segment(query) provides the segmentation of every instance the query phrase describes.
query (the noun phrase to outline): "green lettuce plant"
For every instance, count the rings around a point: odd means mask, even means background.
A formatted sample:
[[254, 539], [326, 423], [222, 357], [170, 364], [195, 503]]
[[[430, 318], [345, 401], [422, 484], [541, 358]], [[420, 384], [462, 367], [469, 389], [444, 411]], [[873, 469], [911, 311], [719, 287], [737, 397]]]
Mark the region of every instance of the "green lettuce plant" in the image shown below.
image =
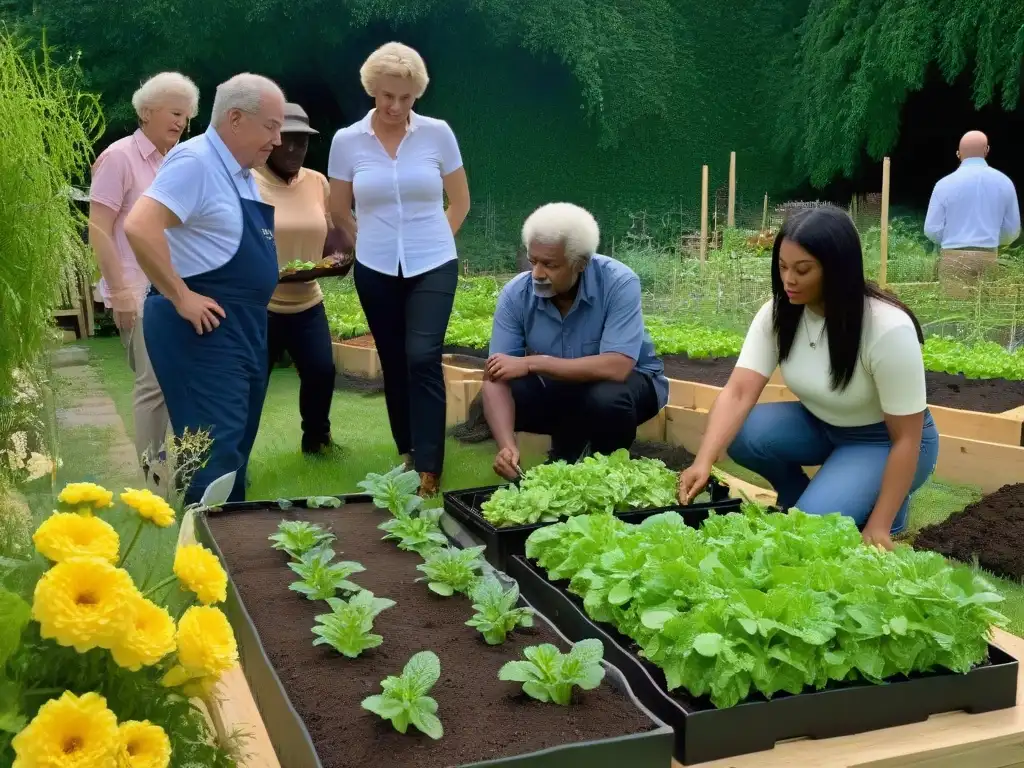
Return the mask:
[[602, 664], [604, 650], [602, 642], [596, 639], [586, 639], [574, 644], [568, 653], [561, 653], [556, 646], [549, 644], [527, 647], [523, 652], [526, 660], [509, 661], [499, 670], [499, 680], [523, 683], [523, 692], [537, 700], [566, 706], [570, 705], [573, 688], [577, 687], [583, 690], [591, 690], [599, 686], [606, 673]]
[[315, 616], [316, 625], [312, 629], [313, 634], [317, 636], [312, 645], [327, 644], [348, 658], [356, 658], [365, 650], [380, 646], [383, 641], [382, 636], [372, 633], [374, 619], [383, 611], [395, 605], [393, 600], [375, 597], [372, 592], [364, 590], [357, 593], [347, 601], [333, 597], [326, 600], [332, 612]]
[[412, 551], [424, 556], [436, 548], [445, 546], [449, 541], [441, 529], [439, 523], [443, 510], [439, 508], [421, 510], [417, 516], [402, 515], [394, 517], [379, 525], [378, 529], [386, 532], [383, 540], [396, 541], [401, 550]]
[[371, 496], [376, 507], [390, 511], [394, 516], [412, 516], [422, 507], [423, 499], [416, 495], [420, 484], [418, 472], [405, 469], [404, 465], [400, 465], [385, 474], [369, 473], [365, 479], [358, 483], [358, 487]]
[[335, 535], [325, 530], [320, 526], [304, 521], [282, 521], [279, 525], [276, 533], [268, 537], [274, 549], [285, 552], [294, 559], [299, 559], [307, 552], [321, 546], [327, 545], [335, 540]]
[[440, 739], [443, 735], [443, 726], [436, 715], [438, 704], [428, 694], [441, 675], [440, 661], [433, 651], [422, 651], [412, 656], [405, 666], [400, 676], [389, 676], [381, 682], [382, 694], [370, 696], [361, 702], [362, 707], [384, 719], [389, 720], [397, 731], [404, 734], [410, 724], [432, 739]]
[[303, 554], [298, 562], [289, 562], [289, 566], [301, 579], [291, 584], [289, 589], [300, 593], [312, 600], [326, 600], [333, 597], [338, 591], [351, 593], [360, 591], [361, 587], [347, 579], [354, 574], [365, 571], [364, 567], [359, 563], [351, 561], [332, 562], [335, 554], [329, 547], [324, 545]]
[[497, 645], [504, 643], [508, 634], [517, 627], [532, 627], [534, 612], [531, 608], [516, 607], [520, 596], [518, 584], [514, 583], [506, 590], [494, 576], [482, 580], [471, 590], [470, 594], [475, 612], [473, 616], [466, 624], [479, 630], [488, 644]]
[[426, 581], [429, 589], [437, 594], [448, 597], [456, 593], [467, 594], [477, 581], [484, 564], [481, 554], [484, 549], [483, 545], [461, 549], [449, 547], [432, 551], [425, 557], [425, 562], [417, 566], [417, 570], [425, 574], [416, 581]]

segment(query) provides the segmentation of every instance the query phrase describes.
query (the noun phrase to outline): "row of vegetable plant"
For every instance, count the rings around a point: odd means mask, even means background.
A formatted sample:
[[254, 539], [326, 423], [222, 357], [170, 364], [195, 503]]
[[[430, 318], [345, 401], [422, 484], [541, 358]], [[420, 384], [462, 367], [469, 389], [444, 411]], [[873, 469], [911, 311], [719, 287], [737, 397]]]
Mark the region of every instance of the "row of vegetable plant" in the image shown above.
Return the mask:
[[[966, 343], [952, 338], [933, 336], [926, 339], [923, 350], [926, 369], [931, 371], [958, 374], [974, 379], [991, 379], [1024, 380], [1024, 348], [1010, 351], [993, 342]], [[448, 345], [484, 350], [489, 343], [493, 316], [500, 285], [494, 277], [461, 278], [445, 340]], [[685, 355], [693, 359], [732, 357], [738, 356], [744, 336], [731, 330], [711, 328], [693, 323], [682, 323], [656, 316], [647, 316], [645, 320], [656, 349], [661, 355]], [[343, 288], [326, 292], [325, 298], [332, 334], [337, 338], [350, 338], [368, 333], [368, 327], [354, 290]]]
[[609, 623], [637, 644], [643, 656], [663, 670], [669, 691], [684, 690], [694, 697], [708, 696], [716, 708], [732, 707], [757, 694], [770, 698], [781, 691], [794, 694], [851, 679], [879, 683], [894, 676], [944, 669], [964, 674], [986, 659], [990, 628], [1006, 621], [992, 606], [1003, 599], [988, 581], [967, 568], [950, 566], [940, 555], [900, 546], [891, 554], [864, 546], [853, 520], [839, 515], [813, 516], [797, 511], [772, 514], [749, 502], [741, 512], [711, 517], [697, 530], [686, 525], [676, 512], [665, 512], [634, 526], [608, 515], [579, 516], [535, 531], [527, 541], [526, 552], [552, 581], [569, 580], [568, 591], [580, 597], [591, 620]]

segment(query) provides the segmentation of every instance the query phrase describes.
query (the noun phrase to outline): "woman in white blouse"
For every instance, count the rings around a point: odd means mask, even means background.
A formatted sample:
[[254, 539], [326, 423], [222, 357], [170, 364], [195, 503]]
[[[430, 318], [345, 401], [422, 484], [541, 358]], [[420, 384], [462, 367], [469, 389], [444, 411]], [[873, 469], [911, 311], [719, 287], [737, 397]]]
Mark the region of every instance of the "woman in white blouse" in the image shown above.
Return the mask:
[[[767, 479], [778, 493], [778, 506], [816, 514], [841, 513], [855, 519], [866, 543], [892, 549], [891, 535], [906, 527], [910, 495], [922, 485], [935, 467], [939, 445], [938, 434], [927, 407], [921, 329], [908, 307], [865, 281], [859, 236], [850, 218], [838, 208], [822, 207], [796, 213], [784, 223], [774, 243], [771, 266], [773, 298], [755, 316], [730, 379], [715, 402], [696, 461], [680, 476], [679, 495], [684, 504], [694, 498], [707, 483], [712, 464], [727, 446], [730, 458]], [[756, 404], [776, 366], [799, 402]], [[821, 466], [810, 480], [803, 467]]]
[[388, 43], [371, 54], [360, 70], [361, 82], [376, 105], [362, 120], [338, 131], [332, 142], [328, 167], [332, 219], [356, 241], [355, 285], [381, 360], [386, 402], [393, 438], [407, 465], [420, 473], [420, 494], [433, 496], [438, 490], [444, 452], [446, 399], [441, 363], [443, 342], [453, 304], [458, 277], [455, 237], [470, 208], [468, 184], [457, 141], [447, 122], [417, 114], [411, 109], [428, 85], [425, 63], [416, 51], [400, 43]]

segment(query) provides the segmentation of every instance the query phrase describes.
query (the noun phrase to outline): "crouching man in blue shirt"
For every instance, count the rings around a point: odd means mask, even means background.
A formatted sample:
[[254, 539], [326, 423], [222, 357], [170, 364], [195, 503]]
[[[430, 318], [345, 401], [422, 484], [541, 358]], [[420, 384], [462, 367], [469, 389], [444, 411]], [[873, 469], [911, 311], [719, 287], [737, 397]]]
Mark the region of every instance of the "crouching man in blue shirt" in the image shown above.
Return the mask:
[[589, 212], [569, 203], [553, 203], [540, 208], [525, 221], [522, 236], [532, 270], [517, 276], [506, 285], [498, 298], [482, 392], [485, 416], [499, 448], [494, 464], [495, 472], [510, 481], [518, 475], [519, 456], [514, 433], [521, 430], [552, 436], [551, 460], [577, 461], [585, 450], [606, 454], [633, 444], [638, 426], [656, 415], [668, 400], [668, 382], [643, 323], [640, 279], [627, 265], [596, 253], [600, 237], [598, 225]]

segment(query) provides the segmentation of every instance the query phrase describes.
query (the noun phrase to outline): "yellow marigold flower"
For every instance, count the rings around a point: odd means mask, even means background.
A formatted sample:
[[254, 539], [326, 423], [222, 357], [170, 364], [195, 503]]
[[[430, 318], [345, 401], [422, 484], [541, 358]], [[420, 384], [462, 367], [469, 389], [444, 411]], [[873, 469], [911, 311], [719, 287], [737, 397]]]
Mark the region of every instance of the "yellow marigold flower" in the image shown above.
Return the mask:
[[87, 510], [96, 510], [113, 507], [113, 493], [94, 483], [72, 483], [65, 486], [58, 497], [58, 501], [69, 506], [83, 508]]
[[123, 752], [124, 762], [131, 768], [168, 768], [171, 756], [171, 746], [168, 736], [161, 727], [146, 721], [128, 721], [121, 724], [119, 730], [120, 741]]
[[71, 646], [81, 654], [96, 647], [107, 648], [118, 642], [131, 625], [138, 593], [128, 573], [97, 557], [78, 557], [69, 559], [55, 565], [40, 578], [35, 587], [32, 616], [40, 625], [40, 633], [43, 638], [51, 638], [63, 646]]
[[216, 555], [200, 544], [180, 546], [176, 553], [173, 568], [174, 573], [186, 589], [196, 594], [201, 603], [206, 605], [226, 601], [227, 576]]
[[110, 648], [115, 662], [120, 666], [131, 671], [138, 671], [141, 667], [154, 665], [175, 650], [175, 625], [171, 616], [164, 608], [142, 597], [138, 597], [134, 602], [133, 621], [122, 636]]
[[128, 488], [120, 496], [121, 501], [133, 509], [143, 518], [149, 520], [160, 527], [167, 527], [174, 523], [175, 513], [173, 509], [163, 498], [147, 489], [134, 489]]
[[207, 677], [217, 678], [236, 663], [238, 659], [237, 644], [231, 627], [225, 615], [216, 607], [194, 606], [187, 610], [179, 621], [176, 635], [178, 664], [165, 675], [162, 682], [166, 687], [176, 687], [196, 678]]
[[16, 755], [12, 768], [111, 768], [117, 764], [120, 745], [116, 716], [107, 708], [105, 699], [92, 691], [79, 697], [66, 690], [60, 698], [45, 702], [29, 725], [14, 737], [12, 744]]
[[113, 563], [117, 561], [119, 553], [119, 536], [111, 525], [100, 518], [69, 513], [55, 512], [40, 525], [33, 536], [33, 541], [37, 550], [46, 558], [55, 562], [61, 562], [73, 557], [96, 557]]

